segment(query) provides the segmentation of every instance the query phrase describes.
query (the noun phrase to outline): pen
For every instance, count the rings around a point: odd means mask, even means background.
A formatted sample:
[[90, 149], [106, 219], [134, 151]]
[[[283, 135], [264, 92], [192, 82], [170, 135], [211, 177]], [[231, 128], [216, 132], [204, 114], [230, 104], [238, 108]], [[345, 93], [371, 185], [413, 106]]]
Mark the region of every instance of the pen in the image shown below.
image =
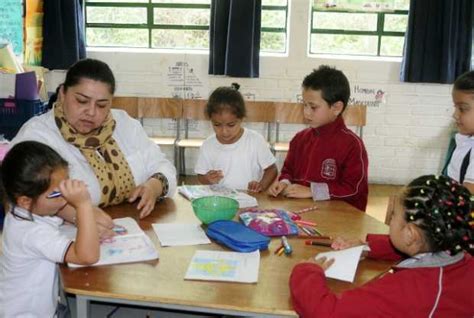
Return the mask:
[[56, 198], [62, 196], [61, 192], [57, 191], [54, 191], [47, 196], [48, 199], [52, 198]]
[[326, 242], [322, 241], [306, 240], [305, 243], [305, 245], [320, 246], [331, 247], [332, 243], [332, 241], [328, 241]]
[[286, 237], [287, 236], [283, 236], [281, 237], [282, 245], [283, 245], [285, 254], [288, 255], [292, 253], [292, 249], [291, 246], [288, 241]]

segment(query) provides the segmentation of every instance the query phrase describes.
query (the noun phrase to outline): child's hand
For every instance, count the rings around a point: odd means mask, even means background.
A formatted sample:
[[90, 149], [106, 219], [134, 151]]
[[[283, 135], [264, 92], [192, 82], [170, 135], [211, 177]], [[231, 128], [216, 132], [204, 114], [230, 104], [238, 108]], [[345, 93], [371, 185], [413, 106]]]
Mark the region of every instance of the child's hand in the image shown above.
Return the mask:
[[262, 191], [263, 190], [261, 185], [260, 182], [256, 181], [252, 181], [248, 183], [248, 191], [251, 192], [258, 193]]
[[86, 184], [82, 181], [78, 180], [73, 180], [69, 179], [62, 181], [59, 185], [59, 189], [62, 195], [67, 202], [77, 210], [79, 206], [84, 205], [92, 205], [90, 195], [87, 188]]
[[268, 188], [267, 193], [272, 196], [276, 197], [283, 191], [288, 187], [288, 184], [284, 182], [280, 182], [277, 180]]
[[291, 184], [285, 189], [284, 194], [286, 197], [293, 198], [312, 198], [312, 192], [310, 188], [302, 185], [296, 184]]
[[334, 263], [334, 259], [332, 258], [328, 260], [327, 259], [326, 257], [323, 257], [316, 259], [313, 257], [308, 258], [310, 259], [301, 262], [301, 263], [305, 263], [307, 262], [318, 265], [319, 266], [325, 271]]
[[222, 178], [223, 180], [224, 175], [222, 170], [209, 170], [205, 175], [206, 179], [208, 180], [209, 184], [215, 184], [219, 183]]
[[347, 239], [340, 237], [336, 237], [338, 238], [334, 239], [332, 244], [331, 247], [336, 250], [341, 250], [357, 246], [365, 244], [362, 240], [358, 239]]

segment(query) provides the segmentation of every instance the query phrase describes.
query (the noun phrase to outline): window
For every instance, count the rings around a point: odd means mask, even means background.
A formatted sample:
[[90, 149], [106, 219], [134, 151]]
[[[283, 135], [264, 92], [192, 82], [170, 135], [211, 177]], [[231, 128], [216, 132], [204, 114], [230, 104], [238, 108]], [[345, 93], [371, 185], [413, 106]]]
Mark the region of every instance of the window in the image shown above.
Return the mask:
[[[345, 54], [379, 56], [402, 56], [404, 37], [408, 21], [409, 0], [385, 0], [373, 1], [345, 0], [341, 1], [313, 0], [311, 16], [310, 53], [315, 54]], [[389, 7], [381, 11], [380, 7], [375, 8], [373, 3], [385, 3], [389, 3]]]
[[[115, 0], [86, 0], [85, 5], [86, 37], [87, 47], [124, 47], [147, 48], [187, 49], [209, 49], [210, 0], [137, 0], [133, 1]], [[285, 52], [287, 43], [288, 5], [286, 0], [263, 0], [262, 6], [261, 51], [268, 52]]]

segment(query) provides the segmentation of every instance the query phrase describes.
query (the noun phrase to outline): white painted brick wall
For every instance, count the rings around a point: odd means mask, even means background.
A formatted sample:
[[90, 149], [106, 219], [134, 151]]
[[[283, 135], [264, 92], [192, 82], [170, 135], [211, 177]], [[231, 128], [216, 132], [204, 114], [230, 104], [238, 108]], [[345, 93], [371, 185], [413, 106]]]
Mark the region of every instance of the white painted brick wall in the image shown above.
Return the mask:
[[[117, 95], [126, 96], [170, 96], [172, 90], [166, 85], [167, 68], [180, 61], [186, 61], [198, 72], [198, 76], [208, 89], [207, 95], [216, 87], [236, 82], [241, 83], [241, 93], [254, 93], [256, 100], [271, 100], [294, 101], [300, 92], [300, 87], [303, 77], [321, 64], [327, 64], [335, 66], [345, 72], [353, 86], [380, 85], [386, 90], [386, 103], [377, 108], [369, 107], [367, 125], [364, 129], [364, 140], [369, 156], [369, 183], [404, 184], [415, 177], [427, 173], [438, 173], [442, 167], [445, 153], [453, 127], [452, 118], [451, 85], [399, 83], [400, 61], [365, 60], [360, 58], [326, 57], [307, 57], [308, 5], [306, 1], [292, 1], [290, 11], [290, 48], [287, 56], [262, 56], [260, 62], [260, 79], [231, 78], [223, 76], [207, 76], [208, 54], [199, 54], [137, 50], [130, 52], [114, 50], [92, 50], [88, 52], [89, 57], [101, 59], [109, 64], [117, 77]], [[168, 132], [170, 121], [152, 120], [145, 120], [144, 124], [148, 135], [159, 135]], [[48, 73], [47, 86], [51, 92], [63, 80], [64, 72], [57, 71]], [[289, 140], [304, 125], [284, 125], [281, 129], [281, 140]], [[198, 150], [186, 150], [187, 173], [192, 173]], [[192, 136], [205, 136], [213, 132], [207, 123], [200, 123], [197, 131], [192, 132]], [[278, 166], [281, 167], [285, 155], [277, 154]], [[171, 147], [163, 147], [169, 158], [173, 158]], [[257, 127], [258, 131], [265, 133], [264, 127]]]

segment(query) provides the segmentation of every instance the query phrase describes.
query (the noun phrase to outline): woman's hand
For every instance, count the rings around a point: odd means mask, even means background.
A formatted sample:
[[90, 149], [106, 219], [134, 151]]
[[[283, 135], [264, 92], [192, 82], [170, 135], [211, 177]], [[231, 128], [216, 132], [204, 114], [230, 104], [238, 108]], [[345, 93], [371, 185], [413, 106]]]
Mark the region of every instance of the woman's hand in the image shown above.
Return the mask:
[[341, 237], [337, 237], [337, 238], [333, 240], [333, 242], [331, 246], [334, 250], [341, 250], [357, 246], [365, 244], [362, 240], [358, 239], [346, 239]]
[[161, 182], [155, 178], [151, 178], [141, 185], [137, 186], [132, 192], [128, 200], [131, 203], [138, 199], [140, 196], [140, 200], [137, 206], [137, 209], [140, 210], [140, 219], [144, 218], [150, 214], [153, 210], [155, 206], [157, 200], [161, 195], [163, 190], [163, 186]]

